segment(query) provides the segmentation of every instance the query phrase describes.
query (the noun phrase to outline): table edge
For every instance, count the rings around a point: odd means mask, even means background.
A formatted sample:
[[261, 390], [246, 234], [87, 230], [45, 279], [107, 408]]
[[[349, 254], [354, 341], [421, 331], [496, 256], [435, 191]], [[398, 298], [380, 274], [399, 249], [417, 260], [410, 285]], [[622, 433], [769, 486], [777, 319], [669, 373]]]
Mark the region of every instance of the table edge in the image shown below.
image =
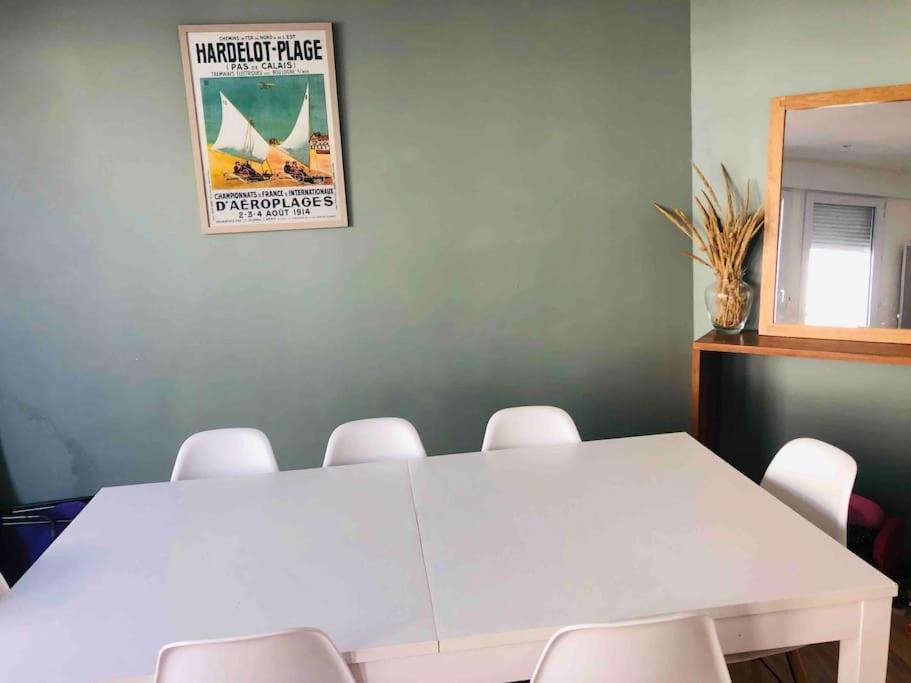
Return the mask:
[[[871, 588], [847, 592], [836, 596], [801, 599], [786, 599], [754, 604], [746, 604], [723, 606], [701, 610], [697, 609], [688, 612], [660, 613], [639, 616], [630, 618], [655, 618], [693, 614], [705, 615], [717, 620], [735, 617], [744, 617], [841, 605], [859, 604], [868, 601], [895, 597], [898, 593], [898, 585], [888, 579], [888, 584], [877, 588]], [[451, 652], [536, 642], [546, 642], [557, 630], [574, 624], [561, 624], [553, 626], [470, 636], [460, 636], [439, 639], [440, 652]]]

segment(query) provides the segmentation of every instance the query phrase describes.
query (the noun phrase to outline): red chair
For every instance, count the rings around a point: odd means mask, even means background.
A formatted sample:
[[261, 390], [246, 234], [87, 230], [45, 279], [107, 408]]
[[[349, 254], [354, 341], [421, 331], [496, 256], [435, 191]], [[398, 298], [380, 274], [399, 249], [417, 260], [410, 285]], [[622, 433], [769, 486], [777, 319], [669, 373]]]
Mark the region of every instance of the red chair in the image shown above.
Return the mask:
[[895, 514], [887, 514], [879, 504], [860, 495], [852, 494], [850, 499], [848, 516], [849, 536], [849, 548], [869, 562], [886, 575], [895, 578], [898, 573], [903, 553], [903, 519]]

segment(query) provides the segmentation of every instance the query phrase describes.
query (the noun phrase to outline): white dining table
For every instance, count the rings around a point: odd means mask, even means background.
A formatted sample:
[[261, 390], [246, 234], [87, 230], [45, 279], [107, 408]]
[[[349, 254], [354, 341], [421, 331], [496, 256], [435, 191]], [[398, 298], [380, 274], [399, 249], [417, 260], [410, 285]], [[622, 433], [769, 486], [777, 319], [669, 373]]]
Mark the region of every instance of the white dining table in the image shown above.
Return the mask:
[[327, 631], [363, 683], [492, 683], [528, 679], [548, 637], [561, 626], [679, 614], [712, 615], [726, 655], [839, 640], [838, 683], [879, 683], [885, 680], [891, 605], [897, 586], [684, 433], [619, 439], [232, 478], [105, 488], [0, 603], [0, 681], [94, 683], [153, 673], [157, 651], [168, 642], [242, 635], [312, 625]]

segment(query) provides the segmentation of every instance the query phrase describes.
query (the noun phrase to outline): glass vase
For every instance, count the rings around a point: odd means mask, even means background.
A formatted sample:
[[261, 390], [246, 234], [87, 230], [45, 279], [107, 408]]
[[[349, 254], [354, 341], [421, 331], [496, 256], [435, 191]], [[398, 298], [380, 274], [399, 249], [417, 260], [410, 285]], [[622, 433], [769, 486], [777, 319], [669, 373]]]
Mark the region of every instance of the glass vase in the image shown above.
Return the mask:
[[715, 330], [725, 334], [736, 334], [742, 331], [750, 312], [754, 295], [752, 287], [741, 279], [718, 278], [705, 289], [704, 297], [708, 313]]

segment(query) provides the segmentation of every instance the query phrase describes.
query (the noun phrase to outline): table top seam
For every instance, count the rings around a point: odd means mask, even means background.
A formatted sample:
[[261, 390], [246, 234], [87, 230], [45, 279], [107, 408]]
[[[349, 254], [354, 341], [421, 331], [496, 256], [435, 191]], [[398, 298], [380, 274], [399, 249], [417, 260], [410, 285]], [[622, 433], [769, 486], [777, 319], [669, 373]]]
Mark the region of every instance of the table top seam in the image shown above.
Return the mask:
[[433, 592], [430, 583], [430, 572], [424, 550], [424, 542], [417, 508], [412, 471], [410, 463], [406, 463], [406, 469], [408, 473], [409, 481], [409, 489], [412, 501], [412, 506], [417, 532], [418, 542], [428, 595], [437, 651], [440, 652], [441, 645], [439, 629], [438, 630], [436, 611], [434, 607], [433, 596]]

